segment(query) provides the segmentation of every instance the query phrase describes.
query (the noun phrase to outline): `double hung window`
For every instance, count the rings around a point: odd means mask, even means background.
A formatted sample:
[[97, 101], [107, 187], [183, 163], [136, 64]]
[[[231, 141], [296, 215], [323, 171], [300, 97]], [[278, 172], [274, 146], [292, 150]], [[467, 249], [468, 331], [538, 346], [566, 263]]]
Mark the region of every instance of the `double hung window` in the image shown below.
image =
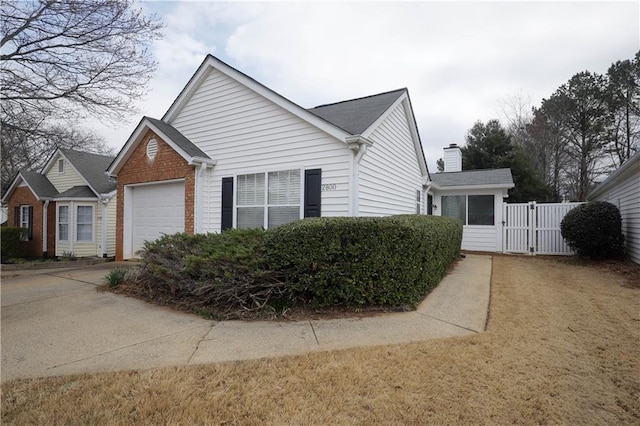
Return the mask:
[[60, 205], [58, 208], [58, 241], [69, 241], [69, 206], [64, 205]]
[[79, 242], [89, 242], [93, 240], [93, 206], [77, 206], [76, 225], [76, 240]]
[[237, 220], [236, 224], [238, 228], [269, 228], [284, 224], [300, 218], [301, 205], [300, 200], [301, 184], [300, 169], [242, 175], [237, 176], [236, 204]]

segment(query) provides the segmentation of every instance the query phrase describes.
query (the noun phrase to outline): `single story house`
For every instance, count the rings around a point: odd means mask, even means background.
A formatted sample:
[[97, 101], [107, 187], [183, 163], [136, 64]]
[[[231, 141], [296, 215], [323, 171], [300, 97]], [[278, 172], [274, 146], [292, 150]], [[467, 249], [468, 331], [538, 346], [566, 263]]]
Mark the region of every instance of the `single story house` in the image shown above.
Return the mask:
[[640, 264], [640, 152], [637, 152], [615, 171], [603, 182], [594, 189], [588, 196], [588, 201], [607, 201], [615, 205], [619, 208], [622, 219], [622, 231], [625, 236], [625, 242], [626, 252], [634, 262]]
[[108, 175], [117, 179], [116, 256], [117, 260], [133, 258], [146, 240], [154, 240], [163, 233], [185, 232], [190, 233], [218, 232], [234, 227], [272, 227], [305, 217], [370, 216], [431, 212], [431, 200], [447, 192], [446, 185], [440, 186], [431, 181], [408, 92], [405, 88], [354, 99], [305, 109], [209, 54], [161, 119], [143, 117], [107, 170]]
[[463, 225], [463, 235], [462, 248], [466, 250], [498, 252], [503, 252], [503, 200], [508, 197], [508, 189], [515, 187], [510, 168], [476, 170], [462, 171], [462, 154], [460, 149], [456, 144], [452, 144], [444, 150], [444, 172], [431, 174], [431, 181], [429, 185], [429, 197], [433, 197], [432, 211], [434, 215], [439, 215], [459, 218]]
[[27, 254], [34, 257], [54, 255], [59, 256], [70, 253], [79, 257], [115, 257], [116, 184], [103, 173], [106, 167], [113, 161], [113, 157], [67, 149], [57, 149], [40, 172], [19, 171], [2, 198], [2, 204], [8, 207], [8, 222], [10, 226], [23, 227], [27, 229]]

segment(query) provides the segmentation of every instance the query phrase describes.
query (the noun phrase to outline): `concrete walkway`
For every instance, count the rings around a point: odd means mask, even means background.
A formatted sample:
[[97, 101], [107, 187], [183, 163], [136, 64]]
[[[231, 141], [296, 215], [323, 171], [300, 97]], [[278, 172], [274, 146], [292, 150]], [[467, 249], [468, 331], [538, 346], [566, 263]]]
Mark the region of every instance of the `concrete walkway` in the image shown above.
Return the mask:
[[276, 322], [212, 321], [149, 304], [135, 299], [94, 290], [114, 263], [69, 270], [48, 270], [22, 274], [14, 272], [3, 273], [1, 287], [1, 380], [5, 381], [21, 377], [36, 377], [217, 362], [279, 356], [363, 346], [404, 343], [484, 332], [489, 303], [492, 257], [479, 255], [467, 255], [414, 312], [392, 313], [367, 318]]

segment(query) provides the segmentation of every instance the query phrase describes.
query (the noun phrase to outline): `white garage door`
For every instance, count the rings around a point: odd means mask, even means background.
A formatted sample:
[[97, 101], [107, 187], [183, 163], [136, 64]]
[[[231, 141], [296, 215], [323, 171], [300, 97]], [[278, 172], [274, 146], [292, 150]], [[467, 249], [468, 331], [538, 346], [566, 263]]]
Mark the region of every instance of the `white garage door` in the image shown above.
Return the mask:
[[184, 181], [176, 182], [138, 186], [132, 188], [132, 251], [134, 255], [142, 247], [145, 240], [152, 241], [164, 234], [172, 234], [178, 232], [184, 232], [184, 215], [185, 211], [184, 204], [185, 194]]

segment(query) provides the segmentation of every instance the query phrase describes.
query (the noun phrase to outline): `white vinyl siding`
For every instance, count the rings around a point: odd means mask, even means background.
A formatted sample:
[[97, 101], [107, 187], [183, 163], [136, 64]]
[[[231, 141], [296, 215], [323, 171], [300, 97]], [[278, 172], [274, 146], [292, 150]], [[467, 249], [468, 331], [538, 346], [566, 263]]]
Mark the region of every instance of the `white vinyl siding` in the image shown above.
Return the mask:
[[[51, 163], [56, 165], [49, 169], [45, 175], [60, 194], [75, 186], [84, 186], [88, 184], [85, 181], [75, 170], [68, 161], [64, 160], [60, 154], [58, 154], [58, 157], [55, 162]], [[64, 161], [64, 173], [59, 173], [59, 159]]]
[[416, 191], [422, 189], [422, 177], [413, 140], [411, 136], [404, 105], [400, 102], [389, 115], [370, 135], [369, 139], [373, 141], [373, 145], [368, 149], [359, 166], [359, 216], [382, 216], [396, 214], [408, 214], [416, 212]]
[[[116, 224], [117, 202], [117, 196], [114, 195], [109, 202], [107, 209], [107, 255], [110, 257], [115, 256], [116, 240]], [[102, 229], [101, 226], [100, 224], [100, 229]]]
[[629, 174], [596, 199], [599, 201], [607, 201], [615, 205], [619, 208], [622, 219], [622, 232], [625, 237], [625, 246], [626, 252], [633, 261], [640, 264], [640, 163], [635, 165], [635, 170], [631, 170]]
[[322, 216], [349, 216], [349, 180], [350, 166], [353, 155], [345, 143], [331, 136], [280, 107], [213, 68], [201, 85], [195, 91], [184, 107], [170, 123], [184, 135], [217, 162], [211, 172], [204, 173], [202, 178], [198, 177], [198, 187], [202, 194], [201, 206], [197, 206], [196, 217], [203, 222], [199, 232], [219, 232], [221, 227], [221, 183], [223, 177], [282, 170], [322, 169], [322, 184], [335, 184], [335, 190], [322, 192]]

